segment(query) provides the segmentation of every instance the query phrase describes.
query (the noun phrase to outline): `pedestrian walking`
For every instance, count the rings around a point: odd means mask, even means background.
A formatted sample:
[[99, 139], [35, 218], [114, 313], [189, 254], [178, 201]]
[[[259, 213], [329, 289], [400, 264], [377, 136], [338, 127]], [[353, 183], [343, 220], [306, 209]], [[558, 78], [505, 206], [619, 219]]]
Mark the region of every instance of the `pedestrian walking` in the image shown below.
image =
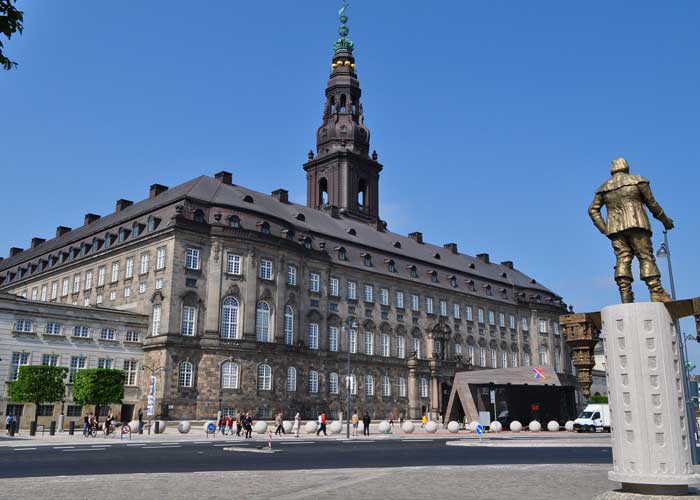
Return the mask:
[[233, 417], [230, 415], [226, 417], [226, 435], [232, 435], [233, 433]]
[[225, 434], [226, 420], [225, 416], [222, 415], [219, 420], [218, 425], [219, 430], [222, 435], [224, 435]]
[[324, 434], [324, 436], [327, 436], [326, 429], [326, 416], [325, 412], [322, 412], [319, 416], [319, 428], [317, 431], [317, 437], [322, 431]]
[[86, 413], [84, 417], [84, 420], [83, 435], [86, 436], [88, 435], [89, 428], [92, 418], [92, 413]]
[[239, 413], [236, 420], [236, 436], [240, 438], [240, 434], [243, 427], [243, 417], [242, 413]]
[[293, 430], [295, 434], [295, 437], [299, 438], [299, 434], [301, 423], [301, 419], [300, 414], [301, 413], [297, 412], [294, 418]]
[[283, 413], [279, 412], [277, 415], [275, 420], [276, 424], [276, 428], [275, 435], [279, 435], [286, 434], [283, 424]]
[[252, 438], [252, 433], [253, 419], [249, 412], [246, 414], [245, 425], [245, 438]]
[[424, 428], [426, 427], [428, 420], [426, 415], [424, 414], [421, 419], [421, 427]]
[[144, 421], [143, 416], [143, 412], [142, 408], [139, 408], [138, 413], [138, 433], [141, 434], [143, 433]]
[[10, 430], [13, 422], [12, 416], [8, 415], [7, 416], [5, 420], [6, 426], [6, 432], [8, 436], [10, 434]]
[[352, 435], [353, 437], [357, 437], [358, 430], [359, 424], [359, 417], [357, 413], [358, 412], [354, 412], [351, 418], [352, 424]]
[[363, 422], [364, 429], [363, 430], [363, 434], [364, 436], [368, 436], [370, 435], [369, 428], [371, 421], [371, 419], [368, 412], [365, 412], [365, 413], [362, 420]]
[[392, 413], [389, 418], [389, 423], [392, 429], [394, 426], [394, 417]]

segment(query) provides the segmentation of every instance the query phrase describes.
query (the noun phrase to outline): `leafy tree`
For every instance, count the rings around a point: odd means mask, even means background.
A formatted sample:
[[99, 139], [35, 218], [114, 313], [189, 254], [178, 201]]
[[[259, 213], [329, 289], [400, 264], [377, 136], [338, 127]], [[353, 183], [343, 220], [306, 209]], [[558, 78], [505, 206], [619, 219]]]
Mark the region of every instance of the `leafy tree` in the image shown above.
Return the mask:
[[73, 400], [78, 404], [83, 405], [87, 404], [102, 405], [107, 405], [115, 403], [120, 403], [124, 397], [124, 386], [125, 376], [123, 370], [109, 369], [84, 369], [76, 372], [74, 376], [73, 385]]
[[594, 404], [607, 404], [608, 402], [608, 396], [595, 395], [590, 397], [589, 403]]
[[22, 366], [19, 368], [18, 379], [10, 384], [9, 391], [10, 399], [15, 402], [30, 402], [36, 405], [35, 410], [34, 421], [37, 421], [38, 408], [39, 404], [56, 402], [62, 400], [65, 395], [65, 379], [68, 369], [64, 367], [37, 365], [39, 366]]
[[[0, 34], [3, 34], [9, 40], [14, 33], [18, 32], [21, 34], [23, 30], [23, 12], [16, 9], [13, 4], [17, 0], [0, 0]], [[17, 63], [12, 61], [3, 54], [3, 44], [0, 39], [0, 63], [5, 70], [9, 70], [17, 66]]]

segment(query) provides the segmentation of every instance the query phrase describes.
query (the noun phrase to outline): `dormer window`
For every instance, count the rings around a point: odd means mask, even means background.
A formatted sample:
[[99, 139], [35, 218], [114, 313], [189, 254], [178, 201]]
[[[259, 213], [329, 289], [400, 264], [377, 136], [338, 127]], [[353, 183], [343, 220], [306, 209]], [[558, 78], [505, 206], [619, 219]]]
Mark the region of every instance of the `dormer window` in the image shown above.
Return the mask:
[[456, 288], [458, 287], [457, 279], [456, 276], [452, 275], [449, 277], [451, 287]]
[[493, 295], [491, 287], [491, 285], [487, 284], [482, 285], [484, 292], [487, 296], [491, 296]]
[[56, 263], [58, 259], [56, 256], [49, 256], [48, 260], [48, 264], [50, 268], [54, 266]]
[[356, 235], [356, 230], [353, 228], [351, 228], [347, 230], [347, 233], [354, 236]]
[[475, 269], [475, 265], [474, 263], [470, 263], [469, 266], [470, 269]]
[[388, 271], [391, 273], [396, 273], [397, 271], [396, 266], [394, 261], [390, 259], [385, 260], [385, 261], [387, 264]]
[[286, 239], [290, 240], [294, 240], [295, 235], [295, 231], [292, 229], [285, 229], [282, 231], [285, 235]]
[[441, 259], [441, 255], [439, 253], [435, 253], [433, 256], [434, 258], [439, 260]]
[[335, 249], [338, 253], [338, 260], [343, 261], [347, 261], [347, 255], [346, 251], [344, 247], [336, 247]]
[[361, 254], [361, 255], [363, 258], [364, 266], [367, 267], [371, 267], [373, 266], [372, 262], [372, 258], [370, 254], [366, 253]]
[[507, 274], [508, 273], [504, 272], [502, 274], [501, 272], [501, 277], [503, 278], [507, 278]]
[[112, 245], [114, 241], [114, 235], [109, 233], [106, 233], [105, 236], [105, 248], [110, 248]]
[[243, 199], [244, 202], [253, 204], [254, 203], [254, 199], [249, 195], [246, 195]]
[[231, 215], [228, 220], [229, 220], [229, 227], [237, 229], [241, 228], [240, 218], [239, 217], [235, 215]]
[[81, 244], [81, 251], [80, 249], [81, 256], [85, 256], [90, 250], [91, 246], [87, 243], [86, 242]]
[[71, 247], [69, 250], [69, 260], [73, 260], [78, 256], [78, 252], [79, 252], [78, 248]]
[[127, 239], [129, 232], [128, 230], [124, 228], [120, 228], [119, 231], [118, 235], [118, 239], [119, 243], [121, 243], [125, 241]]
[[270, 226], [269, 223], [265, 222], [260, 223], [260, 221], [258, 224], [260, 232], [265, 235], [269, 235], [271, 234], [270, 230]]
[[408, 265], [407, 268], [408, 268], [410, 272], [410, 276], [413, 278], [418, 278], [418, 274], [417, 269], [415, 265]]
[[142, 229], [142, 225], [137, 222], [135, 222], [132, 227], [132, 238], [137, 238], [141, 233]]
[[500, 288], [499, 291], [501, 295], [502, 298], [507, 298], [507, 292], [506, 288]]
[[432, 270], [434, 271], [429, 271], [430, 278], [432, 283], [438, 283], [438, 276], [437, 271], [436, 271]]
[[398, 241], [397, 241], [393, 243], [393, 246], [396, 248], [401, 248], [401, 243]]
[[305, 215], [301, 213], [299, 213], [296, 215], [296, 219], [300, 221], [305, 221]]
[[160, 222], [160, 219], [150, 215], [147, 221], [147, 230], [149, 233], [155, 231], [158, 226]]
[[475, 282], [472, 280], [467, 280], [466, 282], [468, 290], [474, 292], [475, 292], [476, 288], [475, 287]]
[[64, 262], [66, 257], [66, 253], [64, 252], [59, 252], [58, 257], [58, 263], [60, 264]]
[[198, 209], [194, 211], [193, 218], [194, 222], [200, 223], [204, 223], [205, 221], [204, 215], [204, 211], [200, 209]]
[[99, 251], [102, 241], [97, 238], [93, 238], [92, 243], [92, 252], [95, 253]]
[[303, 242], [305, 249], [310, 250], [312, 249], [312, 242], [311, 238], [307, 237], [305, 238], [304, 238]]

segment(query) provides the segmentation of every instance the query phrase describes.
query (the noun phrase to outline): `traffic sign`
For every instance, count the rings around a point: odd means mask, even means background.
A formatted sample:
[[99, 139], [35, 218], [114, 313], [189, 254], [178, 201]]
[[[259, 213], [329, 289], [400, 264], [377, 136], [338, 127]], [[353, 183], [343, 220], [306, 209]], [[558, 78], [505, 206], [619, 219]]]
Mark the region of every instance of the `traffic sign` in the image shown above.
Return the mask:
[[483, 435], [485, 431], [485, 429], [483, 425], [479, 423], [476, 427], [476, 433], [479, 435]]
[[496, 402], [496, 393], [495, 389], [491, 389], [490, 392], [490, 402], [493, 404], [497, 403]]
[[124, 434], [129, 434], [131, 431], [131, 429], [129, 425], [128, 424], [124, 424], [121, 428], [121, 433]]
[[215, 434], [216, 427], [214, 423], [212, 422], [210, 422], [207, 426], [207, 433], [213, 434], [214, 432]]

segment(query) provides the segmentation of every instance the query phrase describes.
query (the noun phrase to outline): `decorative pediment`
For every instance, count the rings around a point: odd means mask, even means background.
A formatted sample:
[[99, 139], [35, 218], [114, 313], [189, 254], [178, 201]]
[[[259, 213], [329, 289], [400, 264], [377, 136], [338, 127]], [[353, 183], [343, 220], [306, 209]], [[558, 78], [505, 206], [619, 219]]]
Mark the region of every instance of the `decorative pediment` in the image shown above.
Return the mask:
[[390, 334], [392, 331], [392, 329], [389, 323], [387, 322], [382, 322], [379, 328], [382, 333], [385, 333]]
[[225, 290], [224, 296], [230, 296], [239, 297], [240, 295], [240, 290], [237, 284], [231, 284], [226, 291]]
[[271, 300], [273, 296], [271, 291], [269, 288], [265, 288], [261, 294], [259, 298], [259, 300]]
[[164, 296], [160, 290], [153, 292], [153, 294], [150, 300], [152, 304], [159, 304], [163, 301], [164, 297]]

